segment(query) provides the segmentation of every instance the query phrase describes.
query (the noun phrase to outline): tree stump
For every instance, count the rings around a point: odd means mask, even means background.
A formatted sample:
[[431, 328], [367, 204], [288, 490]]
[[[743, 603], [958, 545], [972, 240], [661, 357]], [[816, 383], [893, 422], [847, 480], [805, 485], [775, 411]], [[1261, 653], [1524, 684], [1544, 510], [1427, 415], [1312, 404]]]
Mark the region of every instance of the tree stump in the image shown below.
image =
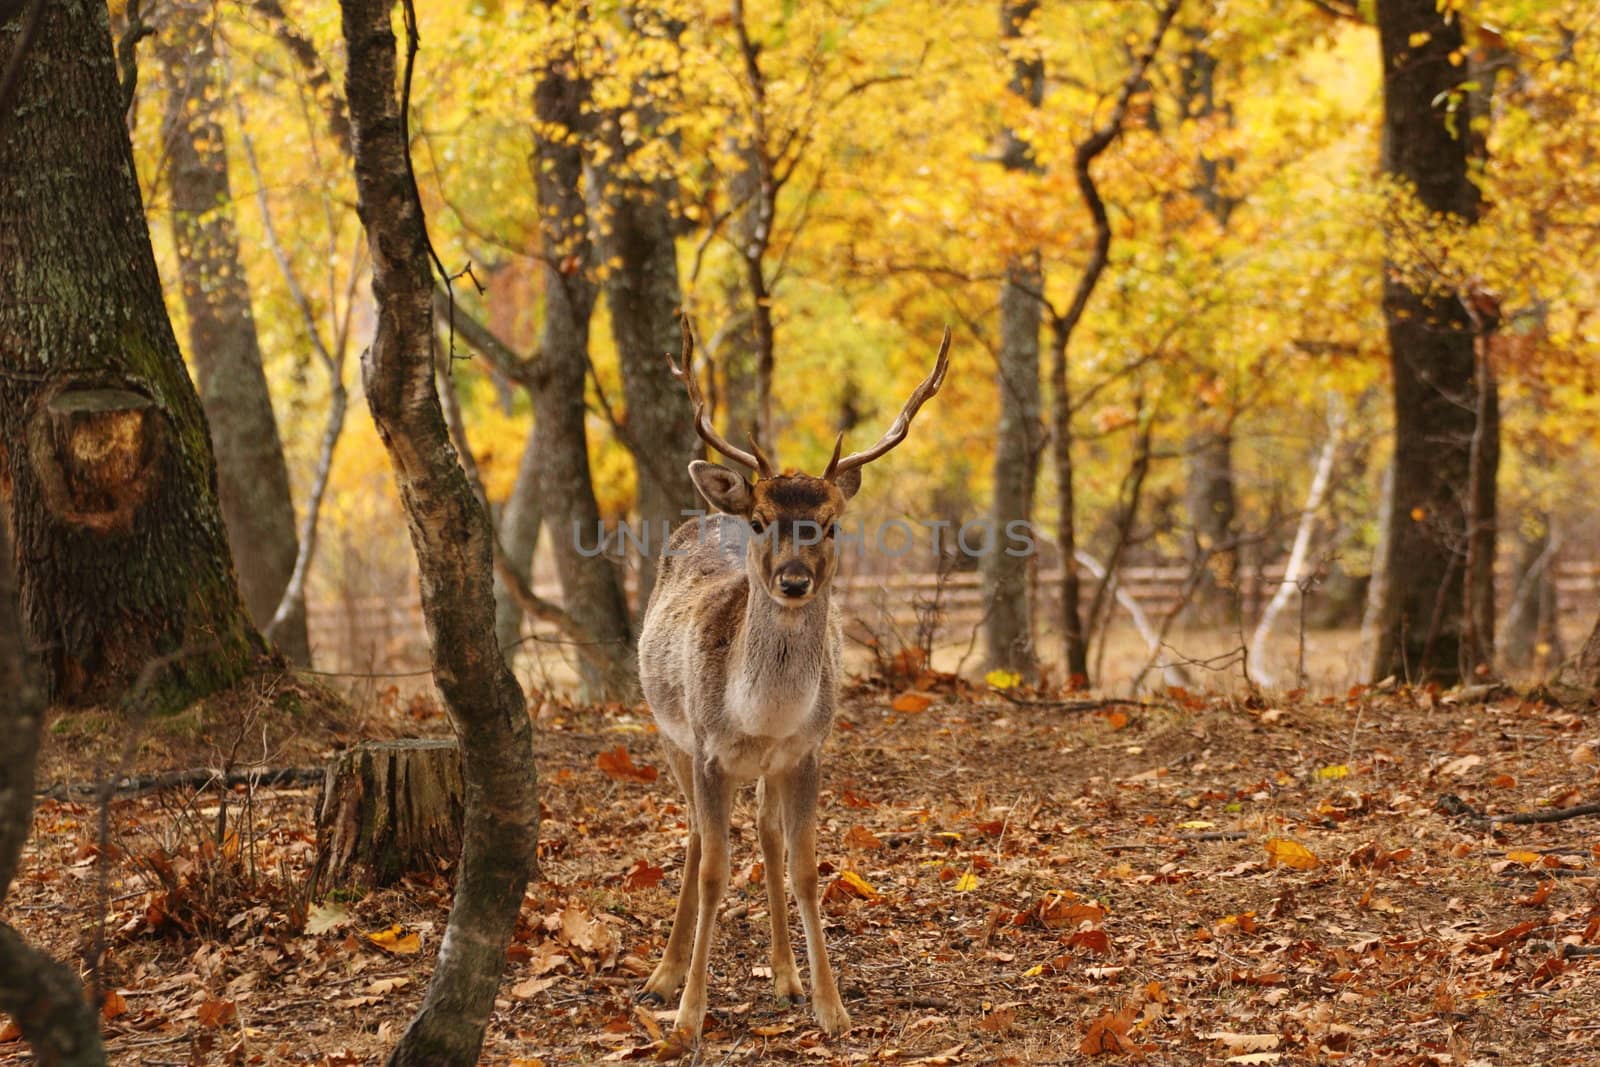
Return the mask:
[[329, 767], [316, 820], [318, 848], [313, 890], [317, 892], [332, 886], [384, 887], [411, 873], [435, 873], [460, 857], [465, 798], [457, 742], [443, 739], [405, 739], [361, 744], [338, 755]]

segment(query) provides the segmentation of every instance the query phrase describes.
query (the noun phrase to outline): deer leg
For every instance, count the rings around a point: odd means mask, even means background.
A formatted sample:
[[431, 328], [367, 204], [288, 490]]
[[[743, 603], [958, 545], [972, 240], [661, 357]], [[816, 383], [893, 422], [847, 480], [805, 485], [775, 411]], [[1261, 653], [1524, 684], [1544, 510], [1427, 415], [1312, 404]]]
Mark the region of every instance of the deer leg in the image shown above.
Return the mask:
[[667, 749], [668, 764], [686, 797], [689, 830], [685, 862], [673, 924], [662, 959], [642, 988], [637, 999], [643, 1002], [664, 1005], [681, 984], [688, 965], [698, 907], [698, 886], [701, 851], [693, 799], [693, 782], [691, 761], [687, 755], [669, 745]]
[[772, 931], [771, 942], [771, 963], [776, 1001], [780, 1008], [802, 1004], [805, 998], [790, 940], [787, 922], [787, 900], [784, 882], [785, 847], [782, 831], [782, 801], [778, 789], [763, 779], [757, 785], [758, 813], [758, 830], [763, 859], [765, 882]]
[[836, 1035], [850, 1028], [850, 1018], [841, 1001], [827, 954], [820, 912], [820, 896], [815, 849], [815, 831], [819, 782], [819, 762], [814, 754], [790, 770], [783, 783], [784, 823], [788, 846], [791, 882], [803, 926], [813, 989], [813, 1011], [819, 1025], [830, 1035]]
[[677, 1027], [696, 1042], [701, 1034], [706, 1007], [707, 973], [716, 917], [729, 878], [729, 831], [733, 782], [716, 765], [714, 760], [696, 757], [693, 770], [697, 835], [700, 847], [697, 910], [694, 943], [677, 1017]]

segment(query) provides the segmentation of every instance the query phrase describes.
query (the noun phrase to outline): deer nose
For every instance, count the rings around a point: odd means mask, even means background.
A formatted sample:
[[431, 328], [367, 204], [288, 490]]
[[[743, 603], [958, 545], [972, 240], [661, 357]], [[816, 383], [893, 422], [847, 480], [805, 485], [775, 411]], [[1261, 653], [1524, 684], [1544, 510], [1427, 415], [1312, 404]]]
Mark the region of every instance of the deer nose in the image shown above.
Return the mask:
[[776, 576], [780, 591], [787, 597], [796, 598], [804, 596], [810, 591], [812, 583], [811, 576], [804, 566], [795, 560], [779, 568]]

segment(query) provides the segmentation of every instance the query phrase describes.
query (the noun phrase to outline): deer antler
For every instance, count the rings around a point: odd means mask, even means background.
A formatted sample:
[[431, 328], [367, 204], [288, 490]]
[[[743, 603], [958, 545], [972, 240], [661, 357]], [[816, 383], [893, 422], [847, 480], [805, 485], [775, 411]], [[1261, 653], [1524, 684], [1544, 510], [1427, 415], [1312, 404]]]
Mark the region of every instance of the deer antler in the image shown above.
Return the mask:
[[695, 428], [701, 439], [713, 449], [733, 460], [756, 470], [762, 479], [773, 477], [775, 472], [769, 460], [757, 445], [753, 454], [733, 446], [715, 430], [707, 413], [705, 400], [700, 390], [693, 368], [694, 339], [688, 315], [680, 315], [682, 339], [681, 368], [669, 353], [664, 354], [672, 375], [685, 386], [694, 409]]
[[951, 340], [951, 330], [946, 326], [933, 369], [912, 394], [890, 427], [875, 445], [863, 451], [841, 457], [843, 434], [837, 439], [832, 458], [823, 476], [827, 480], [877, 459], [900, 444], [906, 436], [911, 422], [922, 405], [940, 390], [948, 367], [948, 352]]

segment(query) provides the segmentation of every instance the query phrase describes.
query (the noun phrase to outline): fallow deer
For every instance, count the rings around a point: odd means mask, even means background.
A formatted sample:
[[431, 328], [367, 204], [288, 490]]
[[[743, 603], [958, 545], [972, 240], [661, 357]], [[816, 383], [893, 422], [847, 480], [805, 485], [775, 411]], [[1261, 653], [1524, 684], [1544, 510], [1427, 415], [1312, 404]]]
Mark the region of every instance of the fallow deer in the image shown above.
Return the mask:
[[900, 444], [920, 407], [940, 389], [947, 371], [950, 333], [946, 330], [931, 374], [917, 387], [883, 438], [865, 451], [842, 456], [843, 433], [821, 478], [775, 468], [753, 436], [749, 452], [731, 445], [713, 428], [692, 366], [693, 336], [685, 317], [680, 367], [666, 356], [671, 372], [689, 391], [698, 435], [712, 448], [758, 473], [753, 485], [732, 469], [700, 460], [690, 464], [691, 479], [715, 513], [680, 527], [670, 538], [645, 615], [639, 643], [641, 683], [661, 735], [673, 775], [687, 798], [689, 835], [679, 900], [664, 956], [640, 992], [641, 1001], [664, 1004], [682, 982], [676, 1027], [698, 1041], [705, 1017], [707, 970], [716, 915], [728, 881], [730, 812], [735, 786], [757, 779], [758, 829], [772, 930], [771, 961], [776, 1000], [782, 1008], [805, 1001], [789, 937], [784, 887], [785, 845], [809, 961], [815, 1019], [829, 1035], [850, 1026], [826, 953], [820, 909], [815, 839], [822, 745], [831, 731], [841, 670], [841, 630], [830, 593], [837, 562], [835, 527], [860, 485], [862, 467]]

